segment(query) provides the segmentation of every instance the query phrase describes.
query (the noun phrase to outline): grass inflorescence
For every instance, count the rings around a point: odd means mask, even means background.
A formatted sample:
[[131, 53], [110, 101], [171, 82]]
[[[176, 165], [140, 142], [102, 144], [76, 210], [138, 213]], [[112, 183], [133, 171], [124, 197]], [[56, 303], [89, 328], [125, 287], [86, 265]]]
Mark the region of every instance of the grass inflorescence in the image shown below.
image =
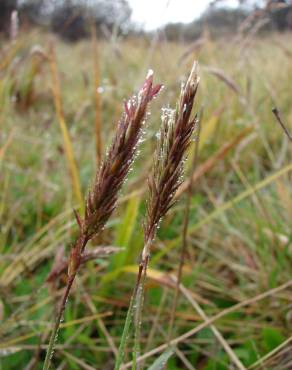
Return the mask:
[[54, 347], [60, 324], [70, 292], [73, 283], [80, 266], [83, 262], [85, 249], [87, 244], [92, 238], [97, 237], [114, 210], [117, 202], [118, 194], [128, 174], [130, 168], [134, 159], [142, 129], [146, 116], [148, 103], [157, 95], [162, 85], [153, 86], [153, 75], [151, 72], [147, 77], [144, 84], [137, 97], [130, 98], [124, 105], [125, 110], [118, 124], [115, 136], [109, 149], [97, 172], [94, 182], [87, 198], [84, 218], [80, 217], [77, 211], [75, 211], [76, 220], [79, 227], [79, 235], [74, 245], [71, 249], [68, 261], [68, 281], [61, 301], [60, 306], [52, 332], [43, 369], [49, 369]]
[[[166, 363], [169, 370], [185, 369], [278, 368], [289, 369], [291, 346], [291, 170], [291, 108], [289, 92], [292, 73], [289, 49], [291, 34], [275, 34], [265, 37], [251, 35], [245, 45], [227, 39], [215, 40], [206, 32], [200, 48], [158, 38], [152, 43], [145, 39], [116, 39], [113, 43], [92, 39], [69, 45], [49, 35], [55, 50], [46, 49], [48, 34], [17, 31], [11, 40], [2, 42], [0, 69], [0, 254], [0, 364], [3, 369], [41, 368], [44, 364], [53, 322], [65, 307], [52, 362], [55, 368], [94, 368], [99, 369], [156, 368]], [[195, 115], [186, 111], [177, 97], [194, 57], [200, 62], [200, 87], [196, 95], [196, 110], [202, 111], [200, 141], [192, 143]], [[149, 67], [155, 71], [155, 78], [166, 86], [153, 104], [147, 127], [143, 122], [151, 110], [139, 107], [139, 95], [122, 105], [125, 96], [130, 96]], [[160, 87], [153, 86], [150, 74], [143, 89], [146, 106]], [[195, 167], [185, 154], [187, 147], [190, 153], [196, 149], [200, 153]], [[129, 335], [124, 338], [123, 353], [118, 351], [124, 327]], [[96, 174], [87, 194], [91, 174]], [[160, 106], [166, 106], [161, 121]], [[76, 222], [72, 216], [72, 209], [76, 209]], [[192, 94], [185, 96], [190, 105]], [[143, 120], [134, 121], [145, 114]], [[63, 297], [70, 294], [68, 302]]]

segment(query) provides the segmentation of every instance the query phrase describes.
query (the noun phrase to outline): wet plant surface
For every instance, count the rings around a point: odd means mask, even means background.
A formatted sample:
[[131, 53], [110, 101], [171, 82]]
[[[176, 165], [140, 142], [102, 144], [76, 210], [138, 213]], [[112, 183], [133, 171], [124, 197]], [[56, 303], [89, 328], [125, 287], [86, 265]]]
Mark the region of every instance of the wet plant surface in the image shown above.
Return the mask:
[[[200, 80], [193, 113], [199, 112], [200, 132], [194, 131], [178, 189], [171, 194], [176, 201], [162, 219], [153, 242], [144, 287], [142, 323], [138, 333], [130, 325], [122, 368], [131, 368], [135, 338], [140, 337], [135, 358], [142, 368], [158, 369], [167, 361], [167, 369], [289, 369], [291, 365], [290, 341], [291, 329], [291, 218], [292, 214], [291, 177], [292, 166], [290, 81], [292, 77], [291, 55], [280, 47], [283, 43], [289, 46], [290, 34], [249, 40], [243, 51], [240, 44], [207, 38], [200, 51], [185, 54], [189, 45], [160, 41], [152, 50], [148, 40], [131, 40], [118, 42], [119, 54], [106, 42], [98, 41], [98, 87], [94, 75], [94, 55], [90, 40], [70, 45], [45, 34], [33, 32], [19, 35], [16, 41], [2, 43], [2, 60], [0, 68], [0, 226], [0, 363], [3, 369], [42, 369], [52, 328], [68, 279], [68, 259], [83, 225], [85, 200], [92, 188], [86, 214], [103, 230], [97, 235], [94, 225], [82, 258], [69, 259], [71, 272], [78, 269], [61, 323], [51, 368], [86, 369], [114, 369], [116, 359], [143, 248], [148, 192], [147, 179], [152, 172], [155, 149], [161, 137], [161, 107], [165, 107], [163, 115], [169, 115], [176, 106], [181, 86], [189, 74], [194, 59], [198, 60]], [[122, 114], [131, 117], [133, 105], [123, 102], [141, 87], [150, 67], [154, 72], [156, 81], [165, 86], [145, 114], [146, 121], [137, 137], [139, 148], [134, 155], [130, 150], [113, 159], [111, 149]], [[100, 201], [94, 196], [98, 158], [97, 141], [102, 148], [102, 156], [112, 159], [110, 170], [123, 170], [118, 161], [135, 157], [128, 165], [114, 211], [113, 196], [106, 198], [104, 218], [98, 224], [95, 206]], [[185, 248], [179, 285], [177, 279], [183, 244]], [[155, 195], [159, 178], [155, 177], [157, 181], [151, 185]], [[186, 206], [189, 210], [186, 229]], [[166, 168], [165, 162], [156, 165]], [[103, 185], [108, 192], [114, 189]], [[193, 160], [197, 146], [197, 159]]]

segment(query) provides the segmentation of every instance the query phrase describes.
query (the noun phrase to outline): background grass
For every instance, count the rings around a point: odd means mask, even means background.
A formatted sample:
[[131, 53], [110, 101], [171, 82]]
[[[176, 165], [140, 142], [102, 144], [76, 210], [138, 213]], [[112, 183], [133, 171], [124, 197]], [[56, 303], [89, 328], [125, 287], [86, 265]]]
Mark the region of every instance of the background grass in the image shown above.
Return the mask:
[[[104, 149], [110, 141], [125, 98], [138, 89], [149, 67], [155, 71], [156, 81], [164, 83], [165, 89], [153, 104], [140, 153], [122, 193], [118, 208], [99, 240], [91, 245], [113, 245], [125, 248], [118, 255], [89, 262], [79, 275], [66, 310], [64, 327], [60, 332], [54, 358], [54, 367], [60, 369], [113, 369], [115, 349], [119, 342], [135, 276], [135, 266], [143, 244], [142, 226], [146, 183], [160, 121], [160, 106], [175, 103], [183, 76], [187, 74], [194, 58], [199, 61], [201, 80], [196, 110], [203, 110], [201, 139], [198, 165], [204, 167], [208, 159], [248, 128], [243, 138], [219, 159], [194, 183], [188, 237], [188, 253], [181, 281], [209, 317], [231, 306], [291, 280], [292, 229], [291, 163], [292, 153], [291, 146], [270, 111], [276, 104], [289, 127], [292, 120], [291, 95], [292, 68], [291, 51], [282, 45], [289, 45], [290, 34], [275, 35], [253, 39], [243, 48], [243, 42], [233, 40], [217, 41], [207, 38], [202, 48], [185, 53], [189, 46], [157, 40], [100, 41], [98, 47], [102, 141]], [[55, 110], [51, 86], [52, 79], [48, 62], [37, 50], [48, 52], [50, 34], [36, 33], [21, 34], [15, 43], [1, 43], [0, 116], [1, 133], [0, 152], [0, 253], [0, 365], [2, 369], [40, 369], [43, 360], [54, 310], [66, 277], [62, 276], [52, 287], [45, 282], [57, 252], [64, 245], [67, 252], [77, 230], [72, 211], [76, 204], [66, 158], [63, 140]], [[94, 55], [90, 41], [71, 45], [54, 39], [64, 115], [78, 169], [82, 191], [85, 195], [95, 170], [96, 157], [95, 132]], [[230, 314], [215, 322], [217, 328], [247, 368], [291, 336], [291, 287]], [[176, 273], [180, 251], [185, 193], [162, 223], [154, 249], [147, 285], [142, 332], [142, 351], [146, 352], [166, 341], [174, 291], [170, 276]], [[206, 327], [179, 345], [167, 365], [167, 369], [232, 369], [230, 360], [210, 329]], [[181, 294], [176, 314], [173, 336], [178, 336], [197, 326], [202, 320], [187, 298]], [[291, 369], [291, 354], [285, 352], [279, 355], [275, 364], [264, 365], [264, 369]], [[154, 355], [143, 364], [149, 366], [156, 360]], [[210, 67], [220, 69], [215, 75]]]

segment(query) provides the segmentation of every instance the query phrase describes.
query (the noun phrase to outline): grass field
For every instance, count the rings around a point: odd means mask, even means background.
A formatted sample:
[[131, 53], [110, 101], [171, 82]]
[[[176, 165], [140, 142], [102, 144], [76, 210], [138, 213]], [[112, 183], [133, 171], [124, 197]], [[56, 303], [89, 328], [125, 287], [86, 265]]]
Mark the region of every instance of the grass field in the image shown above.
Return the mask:
[[[155, 81], [164, 83], [164, 90], [153, 103], [139, 154], [120, 196], [118, 207], [100, 236], [92, 242], [88, 250], [98, 245], [122, 247], [120, 253], [91, 260], [83, 266], [73, 286], [57, 341], [53, 361], [53, 369], [113, 369], [137, 270], [137, 262], [143, 246], [143, 224], [148, 177], [160, 125], [161, 107], [175, 104], [183, 81], [195, 58], [199, 63], [200, 86], [194, 110], [202, 116], [197, 163], [193, 167], [190, 153], [179, 201], [163, 220], [153, 247], [147, 281], [143, 314], [141, 350], [145, 357], [142, 368], [156, 369], [163, 368], [162, 364], [152, 364], [167, 347], [177, 271], [180, 259], [185, 212], [188, 196], [185, 185], [192, 175], [193, 181], [187, 238], [187, 250], [171, 339], [178, 338], [164, 355], [170, 356], [165, 369], [292, 369], [292, 280], [291, 276], [292, 258], [292, 145], [272, 114], [272, 107], [277, 106], [291, 131], [292, 113], [291, 97], [292, 63], [291, 34], [276, 34], [261, 38], [213, 41], [206, 35], [202, 45], [175, 44], [159, 40], [123, 40], [99, 41], [96, 56], [90, 40], [74, 44], [65, 44], [49, 35], [34, 32], [20, 34], [16, 42], [2, 42], [0, 70], [0, 254], [0, 370], [41, 369], [56, 308], [66, 281], [65, 272], [48, 284], [46, 280], [54, 262], [62, 260], [62, 250], [66, 256], [78, 230], [72, 208], [82, 208], [84, 199], [95, 173], [97, 127], [102, 127], [100, 140], [103, 154], [112, 138], [115, 126], [123, 109], [123, 101], [140, 87], [149, 67], [154, 70]], [[130, 334], [124, 363], [131, 361], [133, 338]], [[54, 65], [59, 78], [60, 97], [58, 93]], [[53, 59], [51, 44], [55, 46], [56, 64]], [[62, 107], [57, 115], [55, 110], [59, 103]], [[194, 152], [195, 140], [189, 152]], [[204, 323], [214, 317], [213, 323]]]

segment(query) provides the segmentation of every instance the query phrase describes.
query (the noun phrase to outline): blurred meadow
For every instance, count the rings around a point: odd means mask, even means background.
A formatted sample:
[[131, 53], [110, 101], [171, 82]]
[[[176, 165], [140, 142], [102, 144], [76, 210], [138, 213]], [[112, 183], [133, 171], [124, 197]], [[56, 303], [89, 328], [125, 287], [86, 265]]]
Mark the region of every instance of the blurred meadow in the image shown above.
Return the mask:
[[[52, 323], [67, 278], [65, 270], [47, 281], [51, 269], [67, 257], [78, 228], [72, 209], [83, 210], [85, 197], [94, 178], [97, 164], [111, 141], [126, 99], [139, 90], [149, 69], [153, 69], [155, 82], [164, 84], [164, 89], [152, 104], [138, 154], [118, 199], [118, 207], [99, 236], [89, 243], [88, 252], [101, 245], [122, 248], [116, 253], [95, 257], [82, 266], [72, 288], [55, 348], [52, 369], [113, 369], [137, 270], [137, 262], [143, 247], [143, 227], [147, 182], [161, 122], [161, 107], [175, 106], [182, 82], [189, 72], [194, 60], [198, 60], [200, 83], [194, 110], [200, 116], [200, 132], [196, 132], [185, 167], [184, 180], [178, 191], [180, 198], [161, 223], [153, 248], [145, 288], [145, 297], [141, 330], [141, 351], [144, 356], [142, 369], [284, 369], [292, 369], [292, 283], [291, 272], [292, 250], [292, 144], [272, 113], [272, 108], [277, 107], [288, 129], [292, 130], [291, 82], [292, 78], [292, 54], [291, 31], [259, 33], [250, 30], [217, 38], [205, 27], [200, 37], [191, 41], [169, 40], [163, 32], [123, 37], [113, 31], [109, 38], [95, 38], [94, 29], [88, 38], [71, 43], [42, 28], [20, 28], [13, 39], [1, 38], [0, 90], [0, 369], [42, 369]], [[188, 199], [190, 203], [188, 227], [186, 233], [187, 245], [171, 339], [177, 339], [160, 360], [154, 361], [168, 348], [170, 320], [175, 293], [175, 282], [180, 261]], [[131, 368], [133, 337], [129, 336], [123, 369]], [[197, 141], [199, 151], [194, 165], [192, 158]], [[187, 192], [192, 177], [192, 193]]]

